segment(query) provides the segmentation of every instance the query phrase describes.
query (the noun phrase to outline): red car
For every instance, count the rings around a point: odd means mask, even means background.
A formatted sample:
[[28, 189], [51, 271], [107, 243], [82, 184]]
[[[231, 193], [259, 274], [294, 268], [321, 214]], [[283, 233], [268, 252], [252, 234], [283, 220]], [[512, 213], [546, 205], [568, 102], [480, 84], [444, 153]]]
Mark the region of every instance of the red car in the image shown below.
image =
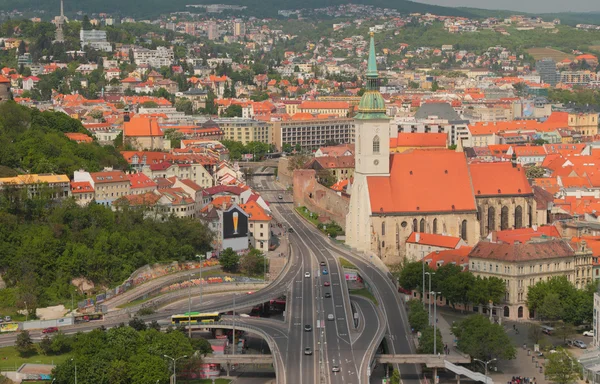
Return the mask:
[[330, 286], [330, 282], [329, 281], [325, 281], [327, 282], [324, 282], [324, 286], [329, 287]]
[[42, 332], [43, 334], [54, 333], [59, 331], [58, 327], [49, 327], [42, 330]]

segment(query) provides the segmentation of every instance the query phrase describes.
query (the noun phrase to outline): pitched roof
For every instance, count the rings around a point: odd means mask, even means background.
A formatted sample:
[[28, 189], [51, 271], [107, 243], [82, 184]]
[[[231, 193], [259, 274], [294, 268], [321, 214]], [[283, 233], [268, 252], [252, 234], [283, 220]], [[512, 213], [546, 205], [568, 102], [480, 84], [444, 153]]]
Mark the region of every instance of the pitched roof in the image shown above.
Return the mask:
[[155, 187], [158, 185], [153, 181], [146, 175], [145, 174], [140, 172], [140, 173], [127, 174], [127, 178], [130, 180], [132, 189], [141, 188], [150, 188]]
[[563, 257], [570, 257], [574, 256], [574, 251], [567, 242], [560, 240], [548, 240], [550, 241], [514, 244], [502, 243], [496, 243], [480, 241], [469, 254], [469, 258], [480, 258], [492, 260], [500, 260], [517, 262], [518, 261], [523, 261], [545, 259], [551, 259]]
[[326, 156], [316, 157], [310, 160], [307, 167], [311, 167], [312, 164], [317, 163], [319, 164], [321, 168], [325, 169], [348, 168], [355, 168], [355, 158], [352, 154], [351, 156], [341, 156], [337, 157], [333, 156]]
[[529, 241], [534, 238], [541, 238], [545, 237], [560, 238], [562, 237], [557, 228], [553, 225], [549, 225], [547, 226], [537, 226], [526, 228], [514, 229], [510, 229], [492, 232], [492, 237], [495, 241], [513, 244], [516, 242], [524, 243]]
[[248, 203], [239, 205], [249, 216], [249, 221], [269, 221], [273, 218], [266, 213], [264, 209], [258, 204], [254, 201], [249, 201]]
[[468, 246], [464, 246], [457, 249], [453, 249], [438, 251], [433, 252], [426, 256], [423, 260], [431, 269], [436, 270], [440, 266], [451, 264], [464, 267], [464, 269], [468, 269], [468, 264], [469, 260], [468, 256], [473, 248]]
[[121, 171], [105, 171], [101, 172], [97, 172], [89, 173], [95, 183], [104, 183], [121, 182], [128, 181], [127, 176]]
[[348, 102], [326, 101], [303, 101], [298, 107], [298, 109], [349, 109], [350, 106]]
[[440, 234], [422, 233], [412, 232], [406, 241], [406, 243], [418, 244], [422, 245], [426, 245], [452, 249], [456, 248], [462, 239], [458, 237], [447, 236]]
[[398, 133], [398, 138], [390, 138], [390, 148], [403, 147], [446, 147], [447, 141], [447, 133]]
[[91, 184], [87, 181], [82, 181], [84, 182], [72, 182], [70, 183], [71, 189], [71, 193], [73, 194], [94, 192], [94, 189]]
[[159, 127], [157, 120], [143, 116], [137, 116], [133, 117], [129, 122], [124, 122], [123, 126], [124, 128], [124, 136], [129, 137], [162, 137], [163, 133]]
[[440, 119], [452, 121], [460, 120], [460, 117], [450, 104], [443, 102], [437, 102], [435, 103], [425, 103], [416, 111], [415, 116], [416, 119], [426, 119], [435, 116]]
[[127, 195], [119, 198], [118, 200], [127, 202], [130, 206], [150, 206], [154, 205], [159, 201], [161, 196], [152, 192], [147, 192], [142, 194], [136, 195]]
[[527, 195], [533, 193], [526, 176], [525, 170], [520, 166], [513, 167], [510, 162], [495, 162], [491, 163], [474, 163], [469, 165], [473, 189], [476, 197], [481, 196], [521, 195]]
[[371, 176], [367, 178], [372, 212], [376, 214], [383, 213], [435, 212], [470, 211], [476, 210], [476, 206], [468, 170], [466, 159], [463, 153], [445, 150], [412, 150], [407, 152], [390, 155], [390, 176]]

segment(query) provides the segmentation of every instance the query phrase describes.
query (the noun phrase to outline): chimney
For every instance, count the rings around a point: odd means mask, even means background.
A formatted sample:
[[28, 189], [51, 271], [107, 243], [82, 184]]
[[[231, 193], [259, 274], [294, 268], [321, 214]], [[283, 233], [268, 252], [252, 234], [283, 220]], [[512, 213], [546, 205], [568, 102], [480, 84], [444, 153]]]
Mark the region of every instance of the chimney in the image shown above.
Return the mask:
[[420, 241], [420, 233], [417, 232], [415, 238], [416, 243], [419, 243]]
[[511, 157], [511, 159], [512, 167], [515, 168], [517, 167], [517, 159], [516, 154], [514, 151]]

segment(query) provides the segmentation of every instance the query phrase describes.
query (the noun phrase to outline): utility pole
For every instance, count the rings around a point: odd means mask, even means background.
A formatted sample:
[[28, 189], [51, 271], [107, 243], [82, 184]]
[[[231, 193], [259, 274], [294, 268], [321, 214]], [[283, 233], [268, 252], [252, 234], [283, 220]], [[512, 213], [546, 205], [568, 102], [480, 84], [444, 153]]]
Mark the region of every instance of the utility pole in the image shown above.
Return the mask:
[[492, 362], [497, 360], [496, 358], [490, 359], [492, 360], [485, 361], [478, 359], [475, 358], [472, 360], [477, 361], [483, 364], [485, 368], [485, 384], [488, 384], [488, 364]]
[[237, 346], [236, 344], [236, 340], [235, 321], [235, 301], [236, 295], [234, 292], [233, 297], [233, 329], [232, 342], [233, 346], [232, 351], [232, 355], [235, 355], [235, 350]]
[[432, 275], [436, 275], [435, 274], [434, 272], [425, 272], [425, 274], [429, 276], [429, 293], [430, 291], [428, 302], [428, 311], [429, 323], [430, 327], [432, 325], [432, 321], [431, 316], [432, 316], [431, 309], [431, 285]]
[[437, 295], [441, 295], [441, 292], [434, 292], [430, 291], [430, 295], [433, 295], [434, 299], [434, 318], [433, 322], [434, 330], [434, 355], [437, 355]]
[[173, 358], [165, 354], [164, 357], [170, 359], [173, 363], [173, 383], [176, 384], [176, 362], [181, 359], [186, 358], [187, 358], [187, 355], [181, 356], [177, 358]]
[[425, 304], [425, 262], [424, 258], [425, 253], [423, 250], [422, 255], [422, 303]]

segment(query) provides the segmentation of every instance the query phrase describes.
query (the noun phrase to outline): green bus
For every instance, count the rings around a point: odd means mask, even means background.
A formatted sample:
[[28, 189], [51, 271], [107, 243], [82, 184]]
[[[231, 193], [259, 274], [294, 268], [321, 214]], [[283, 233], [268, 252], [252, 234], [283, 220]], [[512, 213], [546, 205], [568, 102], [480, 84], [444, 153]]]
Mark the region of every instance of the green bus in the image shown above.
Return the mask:
[[209, 323], [218, 322], [221, 318], [221, 313], [217, 312], [206, 313], [194, 312], [185, 313], [171, 316], [171, 321], [173, 325], [182, 324], [188, 324], [189, 321], [192, 324]]

